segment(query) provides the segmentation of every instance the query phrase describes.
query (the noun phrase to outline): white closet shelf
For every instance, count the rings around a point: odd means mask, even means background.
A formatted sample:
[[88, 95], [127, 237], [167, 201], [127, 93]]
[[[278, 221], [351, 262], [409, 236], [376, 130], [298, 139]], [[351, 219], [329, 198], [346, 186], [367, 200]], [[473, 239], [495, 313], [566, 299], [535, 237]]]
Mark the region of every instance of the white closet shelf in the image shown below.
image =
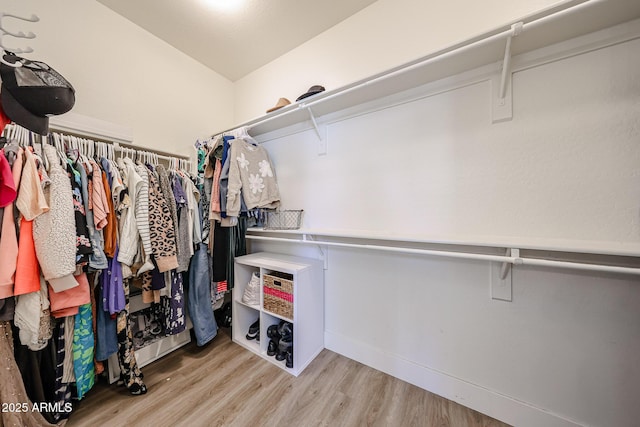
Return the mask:
[[[343, 232], [306, 229], [290, 230], [266, 230], [258, 228], [248, 228], [246, 238], [250, 240], [278, 242], [332, 247], [355, 248], [393, 252], [478, 260], [519, 265], [530, 265], [640, 275], [640, 244], [631, 243], [527, 238], [519, 239], [514, 238], [461, 239], [420, 238], [386, 234], [347, 231]], [[520, 256], [520, 250], [538, 252], [527, 256]], [[619, 259], [615, 263], [608, 257], [627, 257], [621, 263]], [[540, 252], [552, 252], [556, 254], [540, 254]], [[578, 254], [577, 259], [569, 254]], [[586, 263], [581, 259], [586, 257]], [[602, 257], [607, 258], [603, 263]]]
[[[253, 137], [296, 125], [309, 129], [315, 126], [314, 117], [319, 117], [409, 90], [457, 74], [480, 67], [495, 64], [498, 72], [505, 56], [505, 45], [508, 38], [514, 34], [511, 23], [432, 53], [414, 61], [342, 87], [324, 92], [306, 100], [289, 105], [271, 113], [246, 122], [217, 134], [225, 133], [238, 128], [246, 126]], [[640, 18], [640, 1], [634, 0], [605, 1], [601, 0], [571, 0], [520, 19], [522, 31], [512, 38], [511, 55], [517, 55]]]

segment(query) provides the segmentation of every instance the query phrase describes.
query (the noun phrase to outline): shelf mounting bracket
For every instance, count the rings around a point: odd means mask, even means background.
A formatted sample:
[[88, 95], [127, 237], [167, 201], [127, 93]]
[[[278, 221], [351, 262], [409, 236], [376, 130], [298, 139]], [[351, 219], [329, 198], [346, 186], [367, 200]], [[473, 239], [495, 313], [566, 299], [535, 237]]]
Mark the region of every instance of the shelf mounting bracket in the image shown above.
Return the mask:
[[325, 132], [326, 128], [324, 126], [320, 127], [318, 124], [314, 114], [311, 108], [306, 106], [301, 106], [301, 108], [306, 108], [315, 131], [318, 138], [318, 155], [327, 155], [327, 140], [326, 135], [322, 136]]
[[[328, 256], [328, 247], [319, 243], [315, 245], [318, 249], [321, 255], [324, 265], [324, 270], [328, 270], [328, 263], [329, 265]], [[302, 234], [302, 241], [309, 241], [313, 242], [314, 240], [313, 236], [309, 235], [305, 233], [306, 234]]]
[[490, 290], [491, 298], [495, 300], [512, 301], [512, 264], [522, 264], [522, 260], [520, 258], [520, 249], [510, 248], [506, 250], [506, 256], [513, 258], [513, 261], [506, 261], [500, 264], [496, 263], [491, 263], [491, 288]]
[[513, 116], [512, 107], [513, 107], [512, 94], [512, 87], [511, 52], [512, 39], [520, 34], [523, 29], [523, 23], [519, 22], [511, 25], [511, 33], [507, 38], [500, 76], [494, 75], [492, 78], [492, 122], [496, 123], [511, 120]]

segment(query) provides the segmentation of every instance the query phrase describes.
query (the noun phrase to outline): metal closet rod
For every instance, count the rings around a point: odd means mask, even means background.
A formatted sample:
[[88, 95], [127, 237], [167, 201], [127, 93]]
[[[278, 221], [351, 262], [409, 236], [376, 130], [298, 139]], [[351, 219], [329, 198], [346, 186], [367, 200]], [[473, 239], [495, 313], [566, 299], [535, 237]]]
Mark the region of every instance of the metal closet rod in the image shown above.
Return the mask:
[[[301, 102], [292, 104], [283, 108], [279, 114], [256, 121], [249, 121], [235, 127], [216, 133], [213, 137], [231, 132], [242, 127], [246, 127], [248, 131], [256, 127], [296, 112], [301, 109], [307, 109], [332, 99], [367, 86], [405, 73], [431, 63], [436, 62], [469, 49], [489, 43], [496, 40], [507, 39], [512, 36], [516, 35], [512, 24], [508, 30], [495, 30], [448, 47], [429, 55], [415, 62], [406, 64], [345, 88], [324, 96], [320, 95], [309, 102]], [[575, 0], [556, 7], [552, 7], [523, 19], [521, 30], [539, 25], [548, 20], [556, 19], [569, 13], [573, 13], [592, 3], [596, 3], [603, 0]]]
[[245, 239], [294, 243], [327, 246], [364, 249], [401, 253], [464, 259], [500, 262], [518, 265], [530, 265], [572, 269], [616, 273], [636, 275], [640, 275], [640, 268], [625, 267], [606, 265], [592, 264], [519, 257], [448, 251], [420, 249], [364, 244], [360, 244], [320, 241], [316, 240], [303, 240], [284, 238], [247, 235]]
[[169, 161], [179, 160], [180, 161], [187, 162], [190, 166], [191, 162], [187, 157], [169, 156], [158, 154], [154, 151], [146, 150], [132, 149], [120, 147], [115, 147], [116, 151], [126, 152], [147, 153], [153, 154], [152, 155], [157, 158]]
[[[134, 150], [134, 151], [151, 153], [162, 159], [169, 160], [176, 159], [191, 162], [189, 156], [174, 154], [163, 151], [121, 142], [112, 141], [106, 137], [98, 137], [85, 135], [80, 132], [76, 132], [65, 130], [59, 130], [54, 127], [50, 128], [50, 133], [57, 133], [64, 136], [71, 136], [99, 143], [108, 144], [113, 146], [115, 150], [120, 150], [124, 148], [126, 150]], [[13, 123], [6, 126], [16, 126]]]
[[168, 160], [177, 159], [185, 161], [192, 162], [187, 155], [181, 155], [173, 154], [159, 150], [151, 149], [145, 147], [137, 146], [130, 144], [125, 144], [117, 142], [113, 142], [114, 148], [122, 151], [122, 149], [131, 151], [132, 150], [138, 152], [145, 152], [150, 153], [155, 155], [159, 158]]

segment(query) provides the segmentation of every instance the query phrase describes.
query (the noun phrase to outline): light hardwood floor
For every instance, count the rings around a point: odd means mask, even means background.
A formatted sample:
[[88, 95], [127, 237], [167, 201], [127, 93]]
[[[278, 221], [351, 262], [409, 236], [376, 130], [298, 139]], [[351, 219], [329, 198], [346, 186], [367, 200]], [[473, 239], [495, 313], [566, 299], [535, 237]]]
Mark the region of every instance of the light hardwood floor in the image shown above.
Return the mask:
[[75, 409], [67, 423], [68, 427], [83, 426], [251, 426], [406, 426], [501, 427], [505, 424], [325, 349], [297, 378], [233, 343], [228, 330], [221, 329], [214, 341], [201, 349], [192, 343], [143, 368], [148, 394], [141, 396], [130, 396], [125, 388], [109, 385], [102, 378]]

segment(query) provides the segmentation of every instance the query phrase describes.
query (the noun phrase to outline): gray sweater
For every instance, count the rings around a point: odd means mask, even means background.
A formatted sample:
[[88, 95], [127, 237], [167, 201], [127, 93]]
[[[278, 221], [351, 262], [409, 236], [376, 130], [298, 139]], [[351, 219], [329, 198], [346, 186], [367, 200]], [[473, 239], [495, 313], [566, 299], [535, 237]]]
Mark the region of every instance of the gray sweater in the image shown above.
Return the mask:
[[226, 211], [228, 216], [238, 216], [241, 208], [241, 198], [244, 199], [247, 209], [252, 209], [256, 207], [265, 208], [278, 208], [280, 204], [280, 195], [274, 169], [266, 151], [262, 146], [251, 144], [243, 139], [234, 139], [232, 143], [229, 156], [230, 167], [229, 171], [227, 201]]

